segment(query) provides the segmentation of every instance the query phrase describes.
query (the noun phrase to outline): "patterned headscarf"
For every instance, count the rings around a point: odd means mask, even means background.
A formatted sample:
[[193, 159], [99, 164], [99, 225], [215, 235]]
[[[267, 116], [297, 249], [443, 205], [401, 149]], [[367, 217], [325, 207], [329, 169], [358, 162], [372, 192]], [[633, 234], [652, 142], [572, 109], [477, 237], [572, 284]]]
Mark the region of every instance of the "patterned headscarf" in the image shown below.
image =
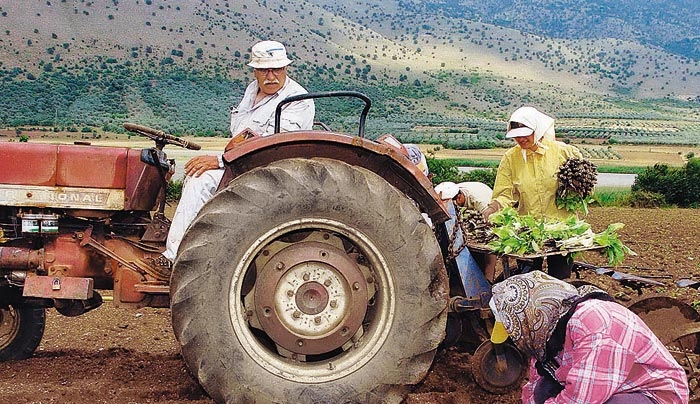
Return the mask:
[[502, 322], [511, 338], [521, 351], [533, 356], [537, 360], [542, 362], [545, 358], [547, 341], [551, 337], [558, 322], [569, 310], [576, 300], [591, 293], [603, 291], [590, 285], [585, 285], [577, 289], [572, 285], [552, 277], [540, 271], [533, 271], [522, 275], [515, 275], [493, 286], [492, 309], [498, 321]]

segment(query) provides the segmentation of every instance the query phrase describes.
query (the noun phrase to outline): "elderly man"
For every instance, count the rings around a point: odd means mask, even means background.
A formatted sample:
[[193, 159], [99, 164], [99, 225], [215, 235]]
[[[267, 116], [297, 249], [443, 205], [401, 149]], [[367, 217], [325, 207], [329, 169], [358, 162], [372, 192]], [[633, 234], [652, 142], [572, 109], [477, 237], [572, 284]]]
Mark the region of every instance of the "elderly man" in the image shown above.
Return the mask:
[[[274, 116], [276, 108], [281, 101], [290, 96], [308, 93], [303, 87], [287, 75], [287, 67], [292, 61], [288, 59], [285, 47], [277, 41], [262, 41], [253, 46], [249, 66], [253, 68], [254, 80], [247, 86], [244, 96], [236, 109], [232, 108], [230, 128], [231, 134], [235, 136], [245, 131], [250, 131], [266, 136], [274, 134]], [[193, 158], [185, 164], [185, 183], [180, 200], [171, 225], [164, 253], [154, 263], [157, 267], [168, 269], [175, 258], [181, 241], [185, 232], [202, 207], [214, 195], [224, 173], [223, 155], [201, 155]], [[284, 105], [281, 114], [281, 127], [281, 132], [312, 129], [315, 112], [314, 100], [302, 100]]]

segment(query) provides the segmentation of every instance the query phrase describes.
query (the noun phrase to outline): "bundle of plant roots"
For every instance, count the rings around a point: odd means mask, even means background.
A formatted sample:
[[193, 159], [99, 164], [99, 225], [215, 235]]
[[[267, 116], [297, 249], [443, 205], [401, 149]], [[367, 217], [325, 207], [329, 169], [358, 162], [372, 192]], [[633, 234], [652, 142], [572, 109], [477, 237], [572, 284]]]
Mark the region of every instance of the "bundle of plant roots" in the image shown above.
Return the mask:
[[581, 212], [588, 214], [588, 204], [592, 199], [591, 197], [596, 184], [598, 171], [596, 165], [584, 159], [574, 158], [569, 158], [559, 167], [558, 174], [558, 180], [559, 184], [556, 194], [556, 201], [557, 207], [565, 209], [573, 213]]
[[496, 236], [492, 233], [492, 224], [484, 218], [482, 213], [473, 209], [462, 209], [460, 213], [460, 220], [463, 231], [468, 241], [480, 244], [486, 244], [493, 240]]

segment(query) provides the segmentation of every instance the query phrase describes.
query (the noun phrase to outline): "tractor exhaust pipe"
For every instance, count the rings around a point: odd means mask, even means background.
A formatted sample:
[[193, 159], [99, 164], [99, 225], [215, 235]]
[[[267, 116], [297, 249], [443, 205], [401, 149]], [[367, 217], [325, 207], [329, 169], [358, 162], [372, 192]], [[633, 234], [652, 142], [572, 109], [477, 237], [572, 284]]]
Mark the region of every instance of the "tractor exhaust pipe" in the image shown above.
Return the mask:
[[25, 270], [30, 270], [42, 267], [43, 261], [43, 249], [37, 250], [27, 248], [11, 247], [0, 247], [0, 268], [3, 269]]

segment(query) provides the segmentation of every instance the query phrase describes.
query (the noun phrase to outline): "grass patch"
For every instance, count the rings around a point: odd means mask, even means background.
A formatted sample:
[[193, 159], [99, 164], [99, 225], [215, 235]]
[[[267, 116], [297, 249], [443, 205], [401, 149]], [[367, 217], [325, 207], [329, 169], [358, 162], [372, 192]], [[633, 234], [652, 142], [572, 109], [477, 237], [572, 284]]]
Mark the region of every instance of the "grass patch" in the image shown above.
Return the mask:
[[626, 166], [613, 166], [599, 165], [598, 168], [598, 172], [605, 173], [631, 174], [639, 174], [646, 170], [648, 167]]
[[629, 203], [631, 192], [628, 188], [606, 187], [602, 187], [600, 188], [596, 188], [593, 196], [595, 205], [603, 207], [624, 207], [629, 206]]
[[457, 167], [470, 167], [493, 168], [498, 167], [500, 160], [480, 159], [474, 159], [452, 158], [447, 158], [445, 159], [441, 159]]

